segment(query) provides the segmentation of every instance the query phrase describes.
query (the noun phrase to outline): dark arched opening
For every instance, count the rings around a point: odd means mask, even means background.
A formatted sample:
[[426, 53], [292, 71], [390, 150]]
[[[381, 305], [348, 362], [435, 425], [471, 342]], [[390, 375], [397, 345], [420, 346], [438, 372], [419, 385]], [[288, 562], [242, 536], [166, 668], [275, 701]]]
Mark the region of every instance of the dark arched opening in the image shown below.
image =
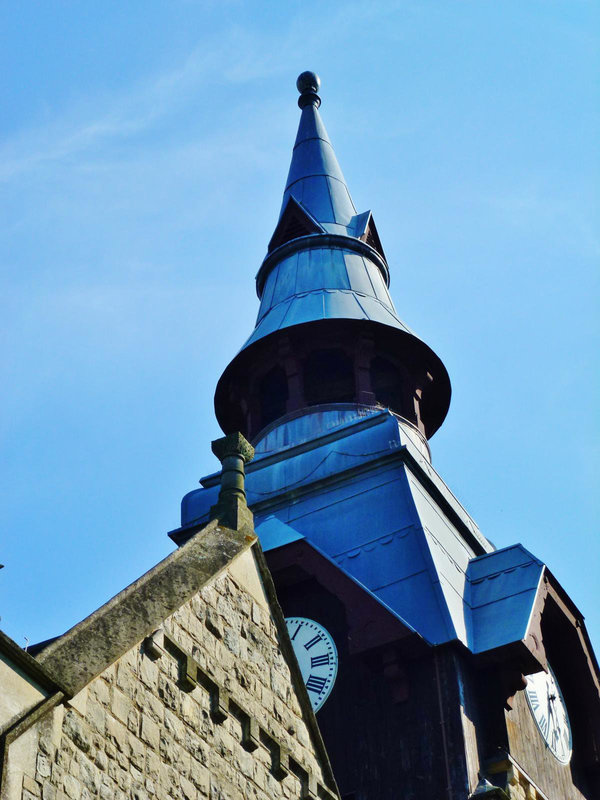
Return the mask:
[[286, 374], [284, 370], [281, 366], [275, 366], [259, 380], [259, 395], [261, 419], [261, 428], [267, 425], [285, 414], [287, 410], [288, 390], [288, 386]]
[[353, 364], [352, 359], [340, 349], [328, 349], [313, 352], [305, 359], [303, 373], [305, 402], [309, 406], [325, 403], [346, 402], [353, 402], [355, 398], [355, 388]]
[[406, 411], [403, 396], [403, 384], [402, 375], [400, 369], [389, 360], [379, 356], [372, 359], [370, 367], [371, 382], [371, 386], [377, 401], [381, 405], [390, 408], [405, 417]]

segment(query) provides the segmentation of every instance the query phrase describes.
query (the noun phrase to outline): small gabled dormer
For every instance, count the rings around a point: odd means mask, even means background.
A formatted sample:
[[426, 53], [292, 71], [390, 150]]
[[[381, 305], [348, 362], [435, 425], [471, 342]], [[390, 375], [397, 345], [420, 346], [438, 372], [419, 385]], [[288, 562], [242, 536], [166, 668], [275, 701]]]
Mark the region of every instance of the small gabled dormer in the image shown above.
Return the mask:
[[377, 251], [382, 258], [387, 262], [383, 248], [377, 230], [372, 213], [370, 210], [358, 215], [353, 219], [354, 229], [354, 235], [359, 239], [367, 244]]
[[322, 233], [324, 233], [324, 229], [296, 200], [293, 196], [289, 196], [287, 203], [281, 215], [278, 223], [268, 246], [269, 253], [278, 247], [287, 242], [300, 237]]

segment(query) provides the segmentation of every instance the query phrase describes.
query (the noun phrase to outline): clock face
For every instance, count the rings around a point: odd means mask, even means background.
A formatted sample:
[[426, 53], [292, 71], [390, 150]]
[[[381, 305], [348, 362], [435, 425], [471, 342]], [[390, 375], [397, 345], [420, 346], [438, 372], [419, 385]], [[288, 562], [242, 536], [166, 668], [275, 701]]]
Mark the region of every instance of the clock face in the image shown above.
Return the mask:
[[529, 706], [538, 728], [548, 747], [561, 764], [569, 764], [572, 752], [572, 740], [569, 719], [562, 695], [552, 670], [548, 667], [548, 673], [540, 672], [527, 676], [527, 685], [525, 690]]
[[318, 623], [310, 619], [301, 617], [286, 618], [288, 631], [301, 672], [314, 712], [319, 710], [331, 692], [336, 678], [338, 665], [337, 650], [333, 639], [327, 630]]

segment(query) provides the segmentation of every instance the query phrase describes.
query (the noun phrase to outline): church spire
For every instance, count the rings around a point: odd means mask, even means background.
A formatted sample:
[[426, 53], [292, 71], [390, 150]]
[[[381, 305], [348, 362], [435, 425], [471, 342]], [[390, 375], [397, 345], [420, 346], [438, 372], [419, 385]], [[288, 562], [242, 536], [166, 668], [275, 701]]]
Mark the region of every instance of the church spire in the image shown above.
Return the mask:
[[321, 81], [315, 73], [305, 72], [298, 77], [297, 85], [300, 95], [298, 102], [302, 112], [283, 198], [281, 214], [285, 214], [290, 198], [294, 198], [326, 231], [334, 233], [348, 233], [356, 211], [339, 164], [318, 110], [321, 100], [317, 93]]
[[308, 413], [315, 407], [387, 407], [417, 428], [423, 437], [430, 437], [441, 424], [448, 410], [451, 386], [443, 363], [399, 318], [388, 291], [389, 269], [370, 210], [358, 215], [318, 110], [320, 81], [314, 72], [303, 72], [297, 82], [301, 115], [279, 219], [255, 281], [261, 302], [255, 330], [222, 375], [215, 396], [216, 417], [225, 432], [240, 430], [255, 443], [266, 429], [287, 418]]

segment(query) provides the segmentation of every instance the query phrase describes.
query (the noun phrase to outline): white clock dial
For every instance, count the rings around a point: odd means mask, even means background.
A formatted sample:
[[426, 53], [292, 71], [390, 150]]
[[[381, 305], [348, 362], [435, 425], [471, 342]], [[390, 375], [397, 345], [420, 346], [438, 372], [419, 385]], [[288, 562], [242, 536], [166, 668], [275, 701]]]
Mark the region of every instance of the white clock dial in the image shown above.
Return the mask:
[[301, 672], [314, 712], [319, 710], [331, 692], [337, 675], [338, 661], [337, 650], [333, 639], [327, 630], [318, 623], [310, 619], [301, 617], [286, 618], [288, 631]]
[[568, 764], [571, 758], [572, 750], [571, 728], [565, 704], [553, 671], [548, 667], [548, 673], [540, 672], [527, 676], [527, 685], [525, 690], [529, 706], [538, 728], [548, 747], [561, 764]]

